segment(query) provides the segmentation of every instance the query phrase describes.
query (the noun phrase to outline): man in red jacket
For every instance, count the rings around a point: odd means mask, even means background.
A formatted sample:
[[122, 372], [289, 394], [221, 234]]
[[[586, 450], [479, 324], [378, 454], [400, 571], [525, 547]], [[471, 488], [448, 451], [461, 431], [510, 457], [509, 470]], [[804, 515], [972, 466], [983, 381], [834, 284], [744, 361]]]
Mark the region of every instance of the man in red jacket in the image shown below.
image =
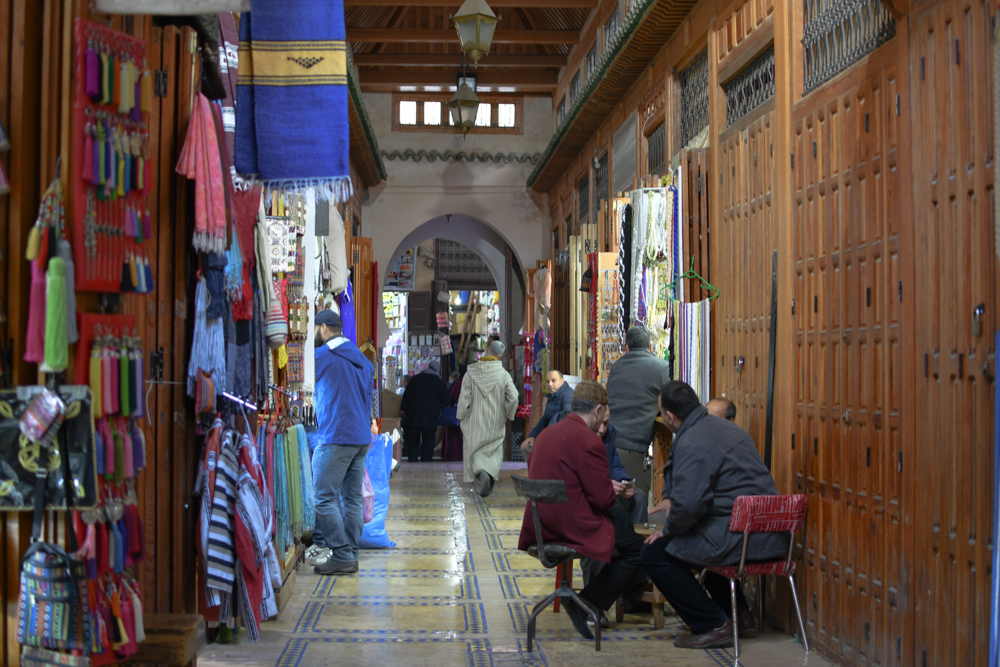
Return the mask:
[[[605, 445], [596, 432], [607, 417], [607, 393], [603, 386], [594, 381], [583, 381], [573, 391], [570, 415], [541, 432], [535, 441], [529, 461], [528, 476], [532, 479], [560, 479], [566, 482], [568, 502], [563, 504], [538, 504], [544, 541], [570, 546], [583, 556], [610, 564], [593, 577], [580, 593], [583, 598], [603, 611], [607, 611], [622, 593], [634, 587], [641, 574], [639, 558], [644, 540], [634, 532], [626, 510], [615, 499], [627, 489], [624, 483], [611, 480]], [[588, 640], [593, 637], [587, 625], [587, 614], [570, 599], [564, 598], [563, 603], [577, 631]], [[532, 515], [526, 506], [518, 547], [523, 550], [537, 542]]]

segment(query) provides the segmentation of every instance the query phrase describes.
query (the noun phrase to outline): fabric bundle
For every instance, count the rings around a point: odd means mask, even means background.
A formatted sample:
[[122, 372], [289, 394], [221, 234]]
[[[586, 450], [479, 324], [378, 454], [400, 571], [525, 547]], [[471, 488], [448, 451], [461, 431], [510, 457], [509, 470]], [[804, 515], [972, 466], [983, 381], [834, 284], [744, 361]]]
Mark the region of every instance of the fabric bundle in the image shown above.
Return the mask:
[[242, 15], [240, 22], [239, 74], [237, 79], [236, 172], [257, 178], [272, 191], [279, 193], [315, 188], [318, 198], [339, 203], [349, 200], [353, 190], [349, 171], [349, 122], [347, 110], [347, 53], [342, 0], [255, 0], [252, 12]]
[[672, 379], [684, 381], [693, 388], [704, 404], [710, 399], [710, 300], [703, 300], [696, 302], [671, 301], [670, 306], [673, 316], [673, 326], [671, 332], [671, 348], [673, 352]]
[[176, 166], [177, 172], [195, 181], [195, 229], [193, 245], [196, 250], [204, 252], [224, 253], [226, 248], [227, 222], [225, 194], [218, 137], [211, 102], [203, 95], [199, 93], [196, 98], [184, 144]]
[[213, 379], [216, 395], [226, 391], [226, 360], [224, 336], [224, 325], [221, 318], [208, 318], [208, 289], [205, 278], [201, 278], [196, 289], [196, 313], [191, 356], [188, 369], [187, 386], [188, 395], [194, 397], [196, 382], [199, 370]]

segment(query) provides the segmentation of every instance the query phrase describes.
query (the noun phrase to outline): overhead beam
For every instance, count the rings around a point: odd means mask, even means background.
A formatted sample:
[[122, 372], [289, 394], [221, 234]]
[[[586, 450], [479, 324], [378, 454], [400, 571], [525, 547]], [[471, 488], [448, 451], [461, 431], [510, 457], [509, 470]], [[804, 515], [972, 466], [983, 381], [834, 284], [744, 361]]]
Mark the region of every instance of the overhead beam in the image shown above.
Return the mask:
[[[355, 54], [353, 58], [355, 65], [359, 67], [375, 66], [408, 67], [458, 66], [462, 57], [458, 54], [451, 55], [429, 54], [404, 54], [382, 53], [380, 54]], [[494, 54], [483, 57], [477, 64], [478, 69], [493, 67], [528, 67], [557, 68], [566, 67], [568, 58], [564, 55], [522, 55]]]
[[[346, 32], [346, 40], [353, 43], [364, 42], [431, 43], [446, 43], [459, 40], [454, 29], [425, 29], [403, 28], [398, 29], [380, 28], [355, 28], [347, 27]], [[497, 30], [492, 43], [523, 44], [578, 44], [580, 36], [579, 32], [574, 30]]]
[[[403, 68], [397, 69], [368, 69], [359, 67], [360, 80], [363, 86], [367, 84], [430, 85], [455, 86], [457, 70]], [[477, 85], [496, 86], [540, 86], [553, 87], [557, 84], [558, 71], [531, 71], [511, 72], [485, 71], [477, 72]]]
[[[344, 7], [357, 6], [398, 6], [429, 7], [450, 6], [459, 7], [464, 0], [344, 0]], [[532, 0], [529, 6], [540, 8], [592, 9], [598, 7], [600, 0]], [[489, 4], [493, 8], [521, 7], [525, 5], [524, 0], [489, 0]]]

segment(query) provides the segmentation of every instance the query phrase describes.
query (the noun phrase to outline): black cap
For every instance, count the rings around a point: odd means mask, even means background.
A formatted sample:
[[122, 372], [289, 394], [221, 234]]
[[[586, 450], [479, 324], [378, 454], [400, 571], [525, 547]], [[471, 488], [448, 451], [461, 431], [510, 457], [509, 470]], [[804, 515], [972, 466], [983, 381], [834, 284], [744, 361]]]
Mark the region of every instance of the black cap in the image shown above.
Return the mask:
[[342, 328], [342, 320], [339, 314], [331, 310], [323, 310], [316, 313], [315, 324], [318, 325], [327, 325], [328, 327], [337, 329]]

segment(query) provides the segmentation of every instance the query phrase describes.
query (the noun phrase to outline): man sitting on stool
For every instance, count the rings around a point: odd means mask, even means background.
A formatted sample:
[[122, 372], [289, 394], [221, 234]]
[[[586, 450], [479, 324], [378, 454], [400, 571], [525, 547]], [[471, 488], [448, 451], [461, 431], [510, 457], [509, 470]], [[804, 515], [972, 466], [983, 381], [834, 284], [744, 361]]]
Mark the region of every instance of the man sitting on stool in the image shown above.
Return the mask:
[[735, 422], [737, 411], [735, 404], [727, 398], [723, 397], [711, 399], [706, 406], [708, 413], [714, 416], [725, 419], [731, 422]]
[[[538, 509], [544, 540], [570, 547], [586, 557], [610, 564], [593, 577], [580, 593], [583, 598], [601, 610], [607, 610], [623, 592], [633, 589], [640, 575], [639, 554], [643, 547], [643, 539], [633, 531], [627, 512], [617, 501], [618, 496], [626, 492], [626, 484], [611, 480], [605, 446], [596, 433], [607, 412], [607, 392], [598, 382], [584, 381], [577, 386], [572, 395], [572, 414], [541, 432], [536, 439], [528, 464], [528, 476], [535, 480], [564, 480], [569, 501], [561, 504], [538, 503]], [[587, 613], [566, 597], [563, 604], [577, 631], [588, 640], [593, 636], [587, 625]], [[526, 550], [537, 540], [531, 511], [526, 507], [517, 549]]]
[[[641, 553], [641, 565], [674, 610], [691, 629], [691, 634], [677, 637], [673, 644], [683, 648], [713, 648], [733, 645], [729, 582], [724, 576], [706, 573], [704, 584], [711, 598], [706, 595], [692, 570], [710, 566], [732, 565], [740, 562], [743, 535], [728, 530], [735, 498], [744, 495], [778, 495], [774, 480], [762, 460], [751, 437], [735, 424], [709, 415], [692, 388], [683, 382], [671, 381], [663, 386], [659, 398], [661, 415], [669, 430], [676, 436], [664, 469], [663, 504], [668, 513], [663, 529], [648, 537]], [[781, 559], [788, 553], [788, 536], [781, 533], [750, 534], [747, 562]], [[754, 629], [754, 620], [741, 590], [737, 587], [738, 630], [742, 633]]]

